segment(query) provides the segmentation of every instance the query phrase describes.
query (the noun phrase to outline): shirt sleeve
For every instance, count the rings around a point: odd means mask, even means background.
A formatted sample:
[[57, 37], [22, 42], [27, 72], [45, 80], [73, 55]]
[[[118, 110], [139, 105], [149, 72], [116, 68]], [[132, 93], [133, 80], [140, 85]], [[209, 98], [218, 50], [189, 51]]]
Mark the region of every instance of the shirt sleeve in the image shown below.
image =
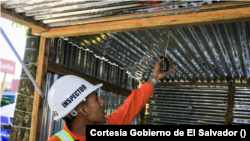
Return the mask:
[[130, 125], [138, 114], [143, 108], [153, 94], [155, 90], [153, 86], [149, 83], [148, 84], [147, 82], [138, 89], [133, 90], [132, 92], [127, 98], [124, 102], [124, 104], [118, 108], [115, 112], [111, 114], [106, 116], [108, 119], [109, 125]]

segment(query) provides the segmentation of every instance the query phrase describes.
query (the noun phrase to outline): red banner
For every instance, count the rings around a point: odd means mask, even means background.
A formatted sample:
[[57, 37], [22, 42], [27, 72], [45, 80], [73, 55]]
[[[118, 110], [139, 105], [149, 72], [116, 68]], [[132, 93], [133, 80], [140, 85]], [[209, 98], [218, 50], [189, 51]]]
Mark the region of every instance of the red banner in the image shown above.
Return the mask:
[[17, 79], [13, 79], [12, 82], [11, 91], [18, 92], [19, 84], [19, 80]]
[[0, 58], [0, 71], [2, 72], [6, 72], [11, 74], [15, 74], [15, 62], [11, 61], [10, 61], [3, 59]]

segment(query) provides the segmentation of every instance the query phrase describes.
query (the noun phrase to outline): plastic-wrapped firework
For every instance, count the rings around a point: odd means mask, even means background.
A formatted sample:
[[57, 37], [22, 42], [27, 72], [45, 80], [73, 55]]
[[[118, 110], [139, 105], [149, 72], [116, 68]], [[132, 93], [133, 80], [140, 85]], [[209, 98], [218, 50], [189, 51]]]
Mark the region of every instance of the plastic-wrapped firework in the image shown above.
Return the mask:
[[94, 53], [92, 52], [94, 51], [90, 51], [90, 55], [89, 53], [90, 57], [89, 64], [89, 74], [87, 75], [93, 76], [95, 67], [95, 62], [96, 58]]
[[63, 39], [62, 38], [58, 38], [57, 41], [56, 47], [57, 45], [56, 50], [54, 58], [55, 56], [55, 60], [54, 61], [58, 64], [60, 64], [61, 52], [62, 52], [61, 47], [62, 47], [62, 43]]
[[99, 60], [99, 56], [97, 59], [97, 57], [94, 53], [94, 55], [91, 68], [92, 68], [92, 70], [90, 73], [91, 74], [92, 71], [92, 74], [91, 76], [95, 77], [96, 79], [97, 75], [96, 77], [96, 72], [97, 66], [95, 65], [98, 65], [98, 61], [96, 60]]
[[111, 90], [110, 92], [111, 96], [110, 107], [110, 114], [112, 114], [114, 110], [114, 95], [115, 95]]
[[94, 72], [93, 77], [99, 78], [100, 74], [99, 72], [100, 64], [100, 57], [99, 56], [95, 56], [95, 63], [93, 67], [93, 74]]
[[126, 79], [125, 83], [126, 81], [125, 85], [126, 89], [130, 89], [129, 85], [130, 75], [130, 74], [127, 70], [126, 75]]
[[52, 61], [53, 60], [54, 48], [54, 38], [51, 38], [49, 49], [49, 61]]
[[75, 61], [76, 63], [75, 59], [76, 53], [76, 48], [77, 48], [74, 43], [72, 43], [72, 47], [70, 48], [72, 48], [71, 59], [71, 63], [70, 64], [72, 69], [75, 69]]
[[66, 61], [66, 66], [69, 67], [70, 67], [70, 62], [71, 48], [71, 44], [72, 46], [71, 42], [68, 42], [67, 47]]
[[123, 85], [125, 77], [125, 73], [124, 68], [121, 68], [120, 71], [121, 75], [120, 78], [120, 82], [119, 82], [121, 87], [123, 88], [124, 86]]
[[96, 57], [98, 57], [94, 54], [92, 55], [94, 56], [93, 59], [91, 61], [90, 70], [89, 75], [95, 77], [96, 77], [96, 71], [95, 73], [96, 63], [96, 59], [97, 61]]
[[61, 50], [61, 54], [60, 63], [61, 65], [65, 65], [66, 54], [68, 41], [68, 38], [62, 38], [63, 40], [62, 41]]
[[80, 71], [80, 65], [81, 51], [81, 47], [77, 46], [77, 65], [76, 70]]
[[59, 63], [61, 51], [61, 38], [56, 38], [54, 41], [54, 46], [55, 44], [54, 48], [55, 50], [54, 55], [53, 59], [54, 57], [54, 62]]
[[128, 73], [127, 85], [127, 89], [130, 90], [131, 90], [131, 84], [132, 86], [131, 82], [132, 84], [131, 79], [132, 79], [130, 73]]
[[75, 44], [73, 44], [73, 67], [72, 68], [76, 70], [77, 70], [78, 66], [78, 59], [79, 55], [78, 46]]
[[83, 73], [87, 74], [88, 63], [89, 53], [89, 49], [85, 49], [84, 52], [84, 59], [83, 63], [84, 61], [83, 66]]
[[103, 80], [104, 70], [105, 70], [104, 67], [104, 62], [105, 58], [103, 57], [101, 58], [100, 59], [100, 64], [98, 69], [99, 75], [99, 79], [102, 80]]
[[134, 89], [137, 89], [138, 82], [136, 76], [134, 79], [135, 83], [134, 81], [135, 86], [134, 84]]
[[114, 110], [115, 108], [114, 112], [118, 107], [118, 95], [120, 95], [115, 93], [114, 98]]
[[135, 80], [133, 76], [132, 77], [132, 90], [136, 89], [135, 88], [134, 85], [135, 87]]
[[126, 89], [128, 89], [128, 83], [127, 85], [128, 81], [128, 73], [125, 69], [123, 71], [124, 75], [123, 79], [121, 80], [123, 80], [122, 83], [122, 87]]
[[70, 47], [70, 65], [69, 63], [70, 68], [73, 68], [74, 66], [74, 48], [75, 48], [73, 43], [71, 42], [69, 43]]
[[57, 46], [58, 42], [58, 38], [54, 38], [53, 45], [52, 47], [51, 45], [51, 49], [52, 57], [51, 55], [52, 59], [51, 57], [52, 60], [50, 61], [56, 62]]
[[139, 82], [137, 78], [136, 80], [136, 88], [137, 90], [139, 86]]
[[83, 72], [84, 64], [84, 49], [83, 48], [79, 48], [79, 57], [80, 55], [79, 60], [78, 70], [81, 72]]
[[111, 114], [111, 99], [112, 95], [110, 91], [109, 90], [108, 95], [107, 108], [107, 113], [108, 115]]
[[113, 84], [115, 84], [115, 63], [112, 63], [112, 69], [111, 82]]
[[102, 77], [103, 75], [103, 80], [107, 82], [107, 78], [108, 68], [108, 60], [106, 59], [104, 59], [103, 68], [103, 73]]
[[110, 77], [110, 83], [114, 84], [114, 71], [115, 67], [114, 69], [115, 66], [112, 62], [111, 64], [111, 77], [110, 75], [111, 79]]
[[136, 89], [135, 88], [135, 80], [133, 76], [132, 81], [132, 90]]
[[108, 62], [107, 67], [107, 82], [111, 83], [111, 70], [112, 72], [111, 62]]
[[89, 51], [87, 59], [86, 72], [87, 75], [90, 75], [90, 71], [91, 65], [93, 58], [92, 60], [93, 56], [93, 51]]
[[121, 105], [121, 95], [118, 95], [117, 98], [117, 107], [119, 108]]
[[121, 69], [122, 68], [118, 67], [117, 72], [117, 81], [116, 85], [119, 86], [120, 86], [120, 82], [121, 74]]
[[117, 85], [117, 78], [118, 74], [117, 76], [118, 70], [118, 65], [116, 64], [114, 64], [114, 73], [113, 84]]
[[108, 92], [105, 90], [104, 89], [103, 96], [103, 100], [105, 101], [104, 105], [105, 109], [105, 113], [107, 114], [107, 110], [108, 98]]
[[124, 69], [122, 68], [120, 68], [120, 75], [119, 86], [122, 87], [123, 87], [123, 81], [125, 76], [124, 73]]

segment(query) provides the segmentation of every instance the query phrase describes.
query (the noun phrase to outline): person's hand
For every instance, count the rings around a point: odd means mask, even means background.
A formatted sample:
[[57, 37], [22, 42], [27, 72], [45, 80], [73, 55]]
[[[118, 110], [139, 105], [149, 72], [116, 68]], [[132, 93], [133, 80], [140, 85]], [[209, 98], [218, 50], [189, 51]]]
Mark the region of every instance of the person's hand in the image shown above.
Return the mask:
[[[152, 75], [157, 81], [157, 82], [164, 77], [175, 70], [177, 68], [177, 64], [174, 68], [170, 69], [174, 63], [174, 61], [173, 59], [169, 66], [169, 70], [167, 71], [161, 71], [163, 70], [162, 67], [163, 69], [162, 62], [163, 62], [165, 58], [160, 59], [155, 65], [154, 70], [154, 71]], [[170, 61], [168, 57], [166, 57], [168, 61]]]

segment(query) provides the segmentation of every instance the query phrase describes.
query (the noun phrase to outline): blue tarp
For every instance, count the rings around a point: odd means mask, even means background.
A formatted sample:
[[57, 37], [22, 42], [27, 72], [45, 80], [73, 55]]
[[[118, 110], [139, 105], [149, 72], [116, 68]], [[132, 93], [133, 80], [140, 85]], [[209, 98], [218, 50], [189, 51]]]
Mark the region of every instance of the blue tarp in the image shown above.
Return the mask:
[[8, 129], [1, 129], [0, 131], [1, 135], [0, 139], [2, 139], [0, 141], [8, 141], [9, 139], [10, 134], [10, 130]]
[[1, 124], [10, 124], [9, 117], [3, 116], [1, 116]]
[[10, 104], [0, 108], [1, 114], [0, 113], [1, 119], [1, 124], [11, 124], [12, 122], [15, 109], [15, 103], [11, 104]]

